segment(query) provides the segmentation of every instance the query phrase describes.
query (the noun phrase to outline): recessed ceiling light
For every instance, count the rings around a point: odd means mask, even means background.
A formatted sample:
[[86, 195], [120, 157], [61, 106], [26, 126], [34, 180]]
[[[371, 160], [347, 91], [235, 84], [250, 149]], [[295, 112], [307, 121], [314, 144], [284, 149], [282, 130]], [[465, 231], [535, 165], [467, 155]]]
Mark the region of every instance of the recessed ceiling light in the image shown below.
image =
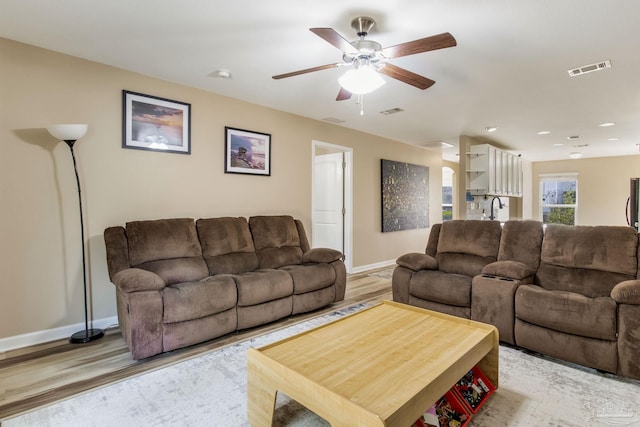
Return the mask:
[[546, 135], [552, 133], [549, 131], [540, 131], [536, 133], [539, 135]]
[[442, 148], [452, 148], [455, 147], [451, 144], [447, 143], [443, 141], [439, 142], [441, 143]]
[[569, 157], [572, 159], [577, 159], [581, 158], [582, 154], [581, 152], [573, 152], [569, 154]]
[[488, 132], [494, 132], [499, 128], [496, 126], [489, 126], [484, 129]]
[[601, 127], [608, 127], [613, 126], [616, 124], [613, 122], [606, 122], [599, 125]]
[[621, 139], [618, 137], [611, 137], [613, 138], [608, 138], [608, 141], [617, 141]]
[[553, 146], [560, 147], [565, 145], [562, 143], [554, 143]]

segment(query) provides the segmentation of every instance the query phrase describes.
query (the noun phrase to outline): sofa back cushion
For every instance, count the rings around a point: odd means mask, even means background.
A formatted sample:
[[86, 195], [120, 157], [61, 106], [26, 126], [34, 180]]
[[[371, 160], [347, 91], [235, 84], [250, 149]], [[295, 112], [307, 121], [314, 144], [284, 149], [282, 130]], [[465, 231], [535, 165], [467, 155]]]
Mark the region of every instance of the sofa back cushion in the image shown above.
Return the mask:
[[249, 218], [249, 224], [259, 262], [260, 268], [277, 268], [288, 265], [294, 265], [302, 263], [302, 251], [300, 237], [293, 217], [289, 216], [255, 216]]
[[425, 250], [425, 254], [435, 257], [437, 253], [437, 248], [440, 231], [442, 225], [443, 224], [440, 223], [432, 225]]
[[498, 261], [516, 261], [524, 264], [534, 270], [538, 268], [540, 261], [540, 256], [543, 237], [544, 233], [542, 221], [526, 220], [522, 221], [510, 220], [503, 225], [498, 256]]
[[436, 258], [439, 264], [439, 270], [444, 272], [462, 274], [469, 276], [474, 276], [481, 273], [482, 268], [487, 264], [497, 260], [501, 234], [501, 227], [499, 221], [465, 220], [453, 220], [442, 223], [438, 240]]
[[161, 276], [169, 284], [199, 280], [206, 277], [208, 273], [196, 231], [194, 220], [189, 218], [167, 219], [128, 222], [125, 227], [128, 245], [130, 266], [151, 271]]
[[593, 298], [597, 297], [610, 296], [611, 289], [619, 282], [636, 278], [638, 263], [638, 237], [634, 228], [622, 226], [572, 226], [551, 224], [546, 227], [542, 244], [540, 268], [536, 274], [536, 283], [546, 289], [574, 292]]
[[199, 236], [205, 262], [211, 275], [220, 274], [238, 274], [253, 271], [258, 268], [258, 260], [247, 220], [242, 217], [235, 218], [229, 217], [199, 219], [196, 223], [197, 231]]

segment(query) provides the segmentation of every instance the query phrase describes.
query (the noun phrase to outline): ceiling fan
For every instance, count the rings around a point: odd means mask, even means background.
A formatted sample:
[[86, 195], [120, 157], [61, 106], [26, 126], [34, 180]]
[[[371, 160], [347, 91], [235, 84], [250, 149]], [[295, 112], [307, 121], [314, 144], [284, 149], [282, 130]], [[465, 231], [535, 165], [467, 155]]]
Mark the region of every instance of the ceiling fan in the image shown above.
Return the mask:
[[[338, 101], [350, 99], [353, 93], [360, 95], [374, 90], [385, 82], [378, 74], [382, 74], [418, 88], [424, 90], [433, 85], [435, 81], [387, 62], [387, 60], [429, 51], [456, 46], [456, 39], [449, 33], [444, 33], [384, 48], [377, 42], [365, 38], [375, 23], [373, 18], [361, 16], [352, 20], [351, 26], [357, 33], [359, 39], [353, 42], [348, 41], [332, 28], [313, 28], [309, 30], [334, 46], [343, 51], [343, 61], [273, 76], [272, 79], [281, 79], [322, 70], [346, 66], [355, 67], [339, 79], [341, 88], [336, 99]], [[363, 82], [368, 78], [378, 81], [369, 86]]]

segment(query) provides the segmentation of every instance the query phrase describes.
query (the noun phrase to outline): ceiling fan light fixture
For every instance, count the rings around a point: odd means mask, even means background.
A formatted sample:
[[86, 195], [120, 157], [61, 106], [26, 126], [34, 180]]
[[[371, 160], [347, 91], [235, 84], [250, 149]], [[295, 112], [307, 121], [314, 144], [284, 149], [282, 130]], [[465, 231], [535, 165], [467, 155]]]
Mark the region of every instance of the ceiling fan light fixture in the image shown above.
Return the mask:
[[367, 65], [363, 65], [357, 68], [349, 70], [342, 76], [338, 80], [339, 84], [346, 90], [353, 94], [360, 95], [370, 93], [384, 85], [385, 81], [379, 74], [379, 73]]

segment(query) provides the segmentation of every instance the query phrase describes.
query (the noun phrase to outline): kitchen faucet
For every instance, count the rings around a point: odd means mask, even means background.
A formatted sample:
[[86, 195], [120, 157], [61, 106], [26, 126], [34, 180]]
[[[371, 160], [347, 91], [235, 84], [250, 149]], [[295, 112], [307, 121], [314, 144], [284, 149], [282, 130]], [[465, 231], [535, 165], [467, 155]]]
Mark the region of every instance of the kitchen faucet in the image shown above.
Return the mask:
[[500, 198], [496, 196], [494, 196], [491, 201], [490, 213], [489, 218], [490, 220], [494, 220], [495, 219], [494, 212], [494, 202], [496, 199], [498, 200], [499, 208], [500, 209], [504, 208]]

